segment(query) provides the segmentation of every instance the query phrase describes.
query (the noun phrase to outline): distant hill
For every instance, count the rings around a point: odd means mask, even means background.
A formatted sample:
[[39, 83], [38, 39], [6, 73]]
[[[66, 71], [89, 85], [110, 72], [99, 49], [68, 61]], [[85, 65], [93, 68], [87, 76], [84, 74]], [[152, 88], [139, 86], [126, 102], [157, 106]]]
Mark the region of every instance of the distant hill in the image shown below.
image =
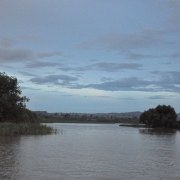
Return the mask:
[[[105, 116], [114, 116], [119, 117], [128, 116], [126, 117], [130, 116], [134, 116], [138, 117], [143, 113], [139, 111], [134, 111], [136, 112], [125, 112], [119, 113], [115, 112], [105, 113], [66, 113], [69, 114], [74, 115], [78, 114], [79, 115], [85, 115], [83, 114], [90, 115]], [[50, 114], [48, 115], [56, 114], [67, 114], [61, 112], [62, 113], [55, 112], [57, 113], [49, 113], [46, 111], [35, 111], [33, 112], [39, 115], [45, 115]], [[180, 117], [180, 112], [179, 115]]]
[[[139, 121], [139, 116], [143, 113], [139, 111], [130, 112], [116, 113], [118, 112], [102, 113], [61, 113], [58, 112], [54, 113], [49, 113], [46, 111], [34, 111], [38, 116], [44, 119], [51, 119], [66, 120], [66, 122], [74, 120], [73, 121], [84, 122], [84, 121], [89, 122], [99, 122], [118, 123], [138, 123]], [[180, 121], [180, 113], [177, 113], [178, 117], [177, 118], [178, 121]]]
[[61, 113], [55, 112], [57, 113], [49, 113], [45, 111], [34, 111], [39, 117], [43, 119], [47, 119], [66, 120], [66, 122], [70, 121], [85, 122], [95, 122], [114, 123], [138, 123], [139, 121], [139, 117], [141, 113], [141, 112], [138, 111], [134, 112], [116, 113], [117, 112], [105, 113]]
[[130, 116], [134, 116], [138, 117], [143, 113], [139, 111], [134, 111], [136, 112], [128, 112], [118, 113], [114, 112], [106, 113], [98, 113], [95, 115], [104, 116], [112, 116], [121, 117], [126, 116], [126, 117]]

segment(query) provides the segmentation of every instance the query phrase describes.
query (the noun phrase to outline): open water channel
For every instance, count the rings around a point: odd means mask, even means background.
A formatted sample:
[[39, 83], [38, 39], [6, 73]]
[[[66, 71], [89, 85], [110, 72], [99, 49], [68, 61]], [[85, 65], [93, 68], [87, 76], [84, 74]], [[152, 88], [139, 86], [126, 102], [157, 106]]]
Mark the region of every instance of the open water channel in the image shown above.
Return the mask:
[[169, 131], [167, 132], [144, 129], [140, 128], [124, 127], [120, 127], [119, 124], [63, 124], [47, 124], [61, 130], [61, 133], [57, 134], [38, 136], [26, 136], [4, 137], [0, 137], [0, 179], [15, 180], [147, 180], [180, 180], [180, 131]]

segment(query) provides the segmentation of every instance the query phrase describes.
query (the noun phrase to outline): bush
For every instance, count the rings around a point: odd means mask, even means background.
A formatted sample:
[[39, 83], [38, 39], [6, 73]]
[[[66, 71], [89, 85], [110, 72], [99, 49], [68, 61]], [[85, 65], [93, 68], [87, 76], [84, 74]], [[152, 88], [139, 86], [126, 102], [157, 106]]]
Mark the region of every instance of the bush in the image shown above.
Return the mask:
[[154, 128], [159, 127], [172, 128], [177, 126], [177, 120], [176, 122], [177, 116], [177, 115], [173, 107], [164, 105], [158, 105], [156, 108], [145, 111], [140, 115], [140, 123], [142, 123], [146, 124], [146, 125]]

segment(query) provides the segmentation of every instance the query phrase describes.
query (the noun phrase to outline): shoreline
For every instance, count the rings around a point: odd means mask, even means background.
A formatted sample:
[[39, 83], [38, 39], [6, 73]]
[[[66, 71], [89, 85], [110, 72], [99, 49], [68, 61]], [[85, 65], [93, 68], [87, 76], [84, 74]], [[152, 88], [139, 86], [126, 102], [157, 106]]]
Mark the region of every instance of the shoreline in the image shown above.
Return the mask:
[[141, 127], [145, 128], [148, 127], [144, 124], [134, 124], [126, 123], [122, 123], [124, 124], [120, 124], [119, 126], [128, 127], [137, 127], [137, 128]]

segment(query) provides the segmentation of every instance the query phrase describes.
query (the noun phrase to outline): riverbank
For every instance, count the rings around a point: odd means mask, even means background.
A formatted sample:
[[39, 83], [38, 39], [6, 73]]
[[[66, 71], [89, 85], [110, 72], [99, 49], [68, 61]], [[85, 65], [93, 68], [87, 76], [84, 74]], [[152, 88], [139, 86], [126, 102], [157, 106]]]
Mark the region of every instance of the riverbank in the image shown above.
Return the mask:
[[121, 124], [118, 126], [131, 127], [135, 127], [139, 128], [142, 127], [146, 128], [147, 126], [144, 124], [133, 124], [125, 123], [127, 124], [123, 123], [125, 124]]
[[74, 119], [76, 120], [70, 119], [40, 119], [40, 122], [43, 123], [80, 123], [95, 124], [113, 124], [116, 122], [110, 122], [100, 121], [88, 120]]
[[0, 123], [0, 136], [4, 136], [21, 135], [39, 135], [50, 134], [54, 132], [56, 132], [56, 130], [51, 127], [44, 125], [46, 124], [34, 123]]
[[161, 131], [173, 130], [177, 130], [180, 131], [180, 127], [178, 126], [173, 128], [163, 127], [159, 127], [153, 128], [149, 126], [145, 125], [147, 124], [141, 124], [143, 123], [136, 124], [124, 123], [119, 125], [120, 126], [129, 127], [142, 128], [146, 128], [155, 129]]

